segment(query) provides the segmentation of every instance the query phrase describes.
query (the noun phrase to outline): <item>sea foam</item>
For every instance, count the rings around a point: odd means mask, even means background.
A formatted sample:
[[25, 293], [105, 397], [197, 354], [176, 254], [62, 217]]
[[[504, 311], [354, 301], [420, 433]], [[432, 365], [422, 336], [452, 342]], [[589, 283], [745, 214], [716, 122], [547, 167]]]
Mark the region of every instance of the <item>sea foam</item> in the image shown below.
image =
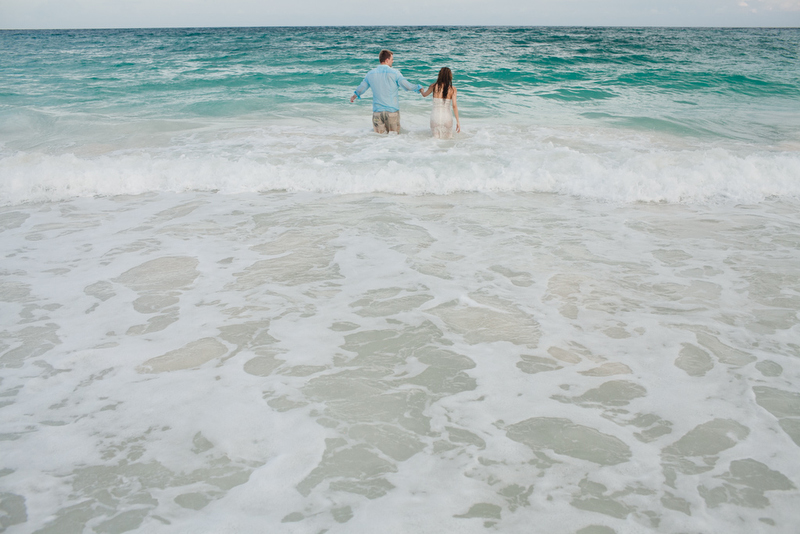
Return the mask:
[[223, 195], [195, 192], [80, 199], [0, 208], [3, 266], [0, 275], [1, 436], [0, 495], [8, 534], [82, 530], [168, 533], [280, 531], [309, 533], [422, 532], [525, 531], [534, 520], [542, 532], [758, 532], [765, 523], [776, 533], [793, 534], [800, 486], [798, 377], [797, 202], [767, 201], [751, 206], [634, 203], [616, 205], [562, 195], [517, 193], [432, 195], [285, 193]]
[[687, 141], [591, 130], [527, 128], [476, 124], [452, 141], [432, 140], [416, 119], [404, 135], [381, 137], [359, 128], [348, 129], [293, 127], [277, 127], [215, 132], [212, 138], [175, 139], [171, 146], [120, 150], [86, 145], [77, 153], [5, 152], [0, 162], [0, 196], [5, 204], [152, 192], [212, 191], [223, 193], [260, 192], [285, 190], [342, 194], [382, 192], [400, 194], [448, 194], [458, 192], [524, 192], [557, 193], [610, 202], [754, 203], [771, 198], [800, 198], [800, 153], [698, 143], [693, 147]]

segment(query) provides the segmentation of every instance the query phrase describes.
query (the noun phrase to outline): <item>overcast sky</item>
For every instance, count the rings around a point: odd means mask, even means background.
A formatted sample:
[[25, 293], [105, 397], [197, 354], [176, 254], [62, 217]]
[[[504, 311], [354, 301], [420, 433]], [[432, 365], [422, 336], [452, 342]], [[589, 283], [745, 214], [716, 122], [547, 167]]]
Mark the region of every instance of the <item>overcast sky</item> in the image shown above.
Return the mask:
[[425, 0], [400, 0], [389, 3], [372, 0], [26, 0], [0, 0], [0, 29], [55, 28], [205, 27], [222, 26], [371, 25], [501, 25], [524, 26], [556, 25], [575, 26], [740, 26], [800, 27], [800, 0]]

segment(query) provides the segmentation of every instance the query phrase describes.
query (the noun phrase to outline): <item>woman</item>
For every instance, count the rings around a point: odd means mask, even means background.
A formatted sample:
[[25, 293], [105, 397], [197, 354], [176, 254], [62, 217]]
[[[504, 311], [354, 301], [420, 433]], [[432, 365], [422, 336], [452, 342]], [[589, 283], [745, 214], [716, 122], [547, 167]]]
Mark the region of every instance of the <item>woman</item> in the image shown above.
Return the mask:
[[433, 92], [433, 107], [430, 120], [430, 124], [432, 133], [435, 138], [447, 139], [452, 137], [453, 123], [453, 113], [455, 114], [456, 122], [456, 132], [460, 132], [460, 125], [457, 104], [457, 90], [452, 84], [452, 72], [449, 68], [443, 67], [439, 72], [437, 81], [426, 89], [420, 92], [424, 98]]

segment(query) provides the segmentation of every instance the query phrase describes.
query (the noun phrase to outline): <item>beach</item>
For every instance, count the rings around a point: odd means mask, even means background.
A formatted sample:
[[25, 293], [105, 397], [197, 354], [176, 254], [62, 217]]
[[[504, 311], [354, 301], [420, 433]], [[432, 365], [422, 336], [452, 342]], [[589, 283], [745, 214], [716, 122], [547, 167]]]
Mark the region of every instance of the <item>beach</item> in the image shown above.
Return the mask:
[[[4, 45], [0, 114], [0, 525], [7, 532], [539, 532], [572, 534], [724, 532], [794, 533], [797, 525], [800, 481], [800, 106], [796, 63], [800, 30], [523, 28], [253, 28], [249, 29], [40, 32], [0, 32]], [[410, 93], [401, 94], [402, 134], [381, 136], [371, 132], [369, 100], [346, 102], [383, 47], [393, 48], [397, 66], [411, 82], [429, 83], [445, 59], [454, 71], [463, 132], [449, 141], [429, 138], [430, 101]]]

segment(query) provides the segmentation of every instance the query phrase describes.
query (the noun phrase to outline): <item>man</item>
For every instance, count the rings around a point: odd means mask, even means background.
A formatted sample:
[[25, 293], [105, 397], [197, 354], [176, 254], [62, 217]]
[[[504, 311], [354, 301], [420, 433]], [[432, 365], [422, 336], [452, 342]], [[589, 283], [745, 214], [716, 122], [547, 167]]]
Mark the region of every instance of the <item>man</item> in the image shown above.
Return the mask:
[[350, 100], [351, 104], [369, 88], [373, 91], [373, 126], [376, 133], [400, 132], [400, 121], [398, 88], [401, 87], [408, 91], [423, 91], [423, 86], [412, 84], [406, 80], [398, 70], [392, 68], [393, 60], [393, 53], [388, 50], [381, 50], [379, 57], [380, 65], [369, 72], [361, 83], [356, 89]]

